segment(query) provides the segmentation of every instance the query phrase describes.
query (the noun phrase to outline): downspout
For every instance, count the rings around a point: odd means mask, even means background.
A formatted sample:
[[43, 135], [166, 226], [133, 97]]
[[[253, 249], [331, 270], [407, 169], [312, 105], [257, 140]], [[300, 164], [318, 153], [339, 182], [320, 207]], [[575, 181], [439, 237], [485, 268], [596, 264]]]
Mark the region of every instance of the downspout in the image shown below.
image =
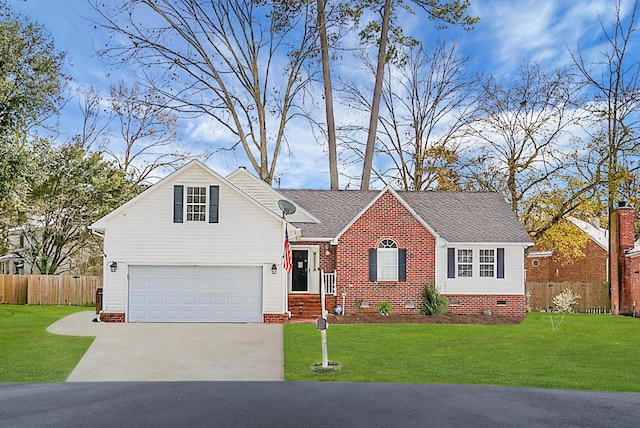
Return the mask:
[[281, 229], [282, 251], [281, 264], [280, 262], [282, 276], [281, 285], [283, 292], [284, 312], [290, 320], [292, 315], [288, 308], [288, 285], [287, 281], [288, 277], [288, 272], [284, 268], [284, 242], [286, 223], [285, 217], [283, 212], [282, 218]]

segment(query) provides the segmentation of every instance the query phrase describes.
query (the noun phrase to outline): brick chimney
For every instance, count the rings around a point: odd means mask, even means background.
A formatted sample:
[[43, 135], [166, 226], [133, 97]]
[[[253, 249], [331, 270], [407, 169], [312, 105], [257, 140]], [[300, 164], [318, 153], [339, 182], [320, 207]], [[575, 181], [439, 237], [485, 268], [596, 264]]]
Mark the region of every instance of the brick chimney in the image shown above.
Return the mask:
[[612, 213], [611, 226], [609, 237], [610, 274], [611, 297], [612, 313], [616, 315], [628, 312], [630, 309], [626, 303], [629, 297], [624, 295], [623, 291], [625, 288], [625, 278], [628, 282], [628, 273], [626, 267], [626, 262], [625, 251], [634, 248], [635, 232], [636, 210], [631, 207], [627, 207], [625, 203], [621, 202], [616, 210]]

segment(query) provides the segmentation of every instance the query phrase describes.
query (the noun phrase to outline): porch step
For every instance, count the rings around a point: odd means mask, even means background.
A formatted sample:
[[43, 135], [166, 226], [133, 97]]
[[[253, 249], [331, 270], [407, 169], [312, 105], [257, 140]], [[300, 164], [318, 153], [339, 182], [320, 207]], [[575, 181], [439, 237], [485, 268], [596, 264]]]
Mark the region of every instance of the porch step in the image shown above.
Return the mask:
[[[289, 294], [288, 298], [289, 310], [295, 318], [303, 318], [316, 319], [321, 316], [322, 311], [321, 306], [321, 299], [319, 295], [313, 294]], [[329, 312], [333, 312], [335, 310], [336, 302], [336, 296], [326, 296], [325, 301], [326, 308]]]
[[305, 294], [289, 294], [289, 310], [294, 317], [307, 318], [316, 318], [321, 316], [321, 301], [319, 295]]

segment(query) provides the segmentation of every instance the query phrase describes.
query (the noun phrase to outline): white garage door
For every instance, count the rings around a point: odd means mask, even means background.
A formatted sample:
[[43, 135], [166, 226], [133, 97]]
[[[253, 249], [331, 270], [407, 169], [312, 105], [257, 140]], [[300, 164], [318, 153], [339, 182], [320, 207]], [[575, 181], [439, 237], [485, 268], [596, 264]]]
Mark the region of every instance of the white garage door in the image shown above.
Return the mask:
[[129, 271], [129, 313], [128, 320], [132, 322], [262, 322], [262, 267], [168, 266], [130, 266]]

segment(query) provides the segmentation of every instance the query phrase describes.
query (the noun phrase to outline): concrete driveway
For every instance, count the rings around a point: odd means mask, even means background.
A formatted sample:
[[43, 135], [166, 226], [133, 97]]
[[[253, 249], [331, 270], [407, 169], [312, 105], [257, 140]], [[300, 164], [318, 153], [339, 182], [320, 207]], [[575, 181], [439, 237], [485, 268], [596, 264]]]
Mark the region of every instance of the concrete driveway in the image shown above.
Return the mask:
[[283, 338], [283, 326], [275, 324], [170, 323], [92, 323], [96, 313], [88, 311], [70, 315], [49, 326], [47, 330], [56, 334], [76, 336], [93, 336], [97, 337], [66, 381], [71, 382], [122, 381], [279, 381], [284, 379]]

